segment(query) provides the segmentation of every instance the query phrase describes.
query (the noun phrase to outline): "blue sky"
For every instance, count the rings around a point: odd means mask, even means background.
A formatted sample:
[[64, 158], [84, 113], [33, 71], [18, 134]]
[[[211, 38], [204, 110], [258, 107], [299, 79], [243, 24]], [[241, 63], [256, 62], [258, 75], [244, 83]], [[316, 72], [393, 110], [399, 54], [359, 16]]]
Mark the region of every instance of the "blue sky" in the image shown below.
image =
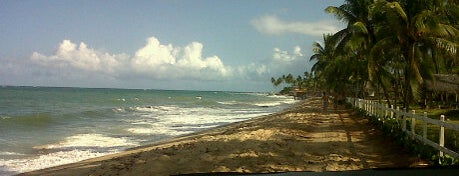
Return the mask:
[[313, 65], [308, 60], [312, 53], [312, 42], [322, 40], [322, 34], [336, 32], [345, 25], [323, 10], [328, 6], [339, 6], [344, 1], [332, 0], [225, 0], [221, 1], [205, 0], [107, 1], [75, 1], [71, 0], [53, 1], [13, 1], [0, 1], [0, 85], [132, 88], [211, 90], [252, 91], [274, 91], [269, 79], [290, 73], [300, 76]]

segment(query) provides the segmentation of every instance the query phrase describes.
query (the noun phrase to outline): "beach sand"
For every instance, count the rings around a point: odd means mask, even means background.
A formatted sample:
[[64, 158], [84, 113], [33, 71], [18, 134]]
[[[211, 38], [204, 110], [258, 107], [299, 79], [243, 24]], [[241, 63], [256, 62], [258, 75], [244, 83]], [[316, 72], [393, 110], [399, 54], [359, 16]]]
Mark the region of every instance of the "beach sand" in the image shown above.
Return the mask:
[[347, 110], [341, 107], [337, 109], [321, 110], [321, 98], [309, 98], [300, 104], [282, 112], [220, 127], [153, 145], [140, 147], [120, 153], [70, 164], [27, 173], [21, 175], [169, 175], [199, 173], [234, 173], [263, 173], [293, 171], [311, 171], [315, 172], [332, 171], [343, 171], [379, 168], [401, 168], [414, 167], [420, 163], [424, 163], [416, 156], [406, 151], [376, 130], [363, 118], [353, 114], [351, 110]]

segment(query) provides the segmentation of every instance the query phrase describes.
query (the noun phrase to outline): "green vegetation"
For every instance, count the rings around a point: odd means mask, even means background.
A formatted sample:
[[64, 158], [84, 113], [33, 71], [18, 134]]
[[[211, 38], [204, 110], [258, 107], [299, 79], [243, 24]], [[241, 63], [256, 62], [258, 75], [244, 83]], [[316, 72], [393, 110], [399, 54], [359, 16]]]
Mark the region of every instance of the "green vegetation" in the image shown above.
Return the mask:
[[384, 100], [390, 104], [399, 104], [409, 109], [413, 105], [419, 104], [425, 93], [423, 86], [426, 80], [432, 80], [434, 74], [459, 74], [459, 56], [457, 52], [459, 37], [459, 2], [450, 0], [375, 0], [346, 0], [344, 4], [338, 7], [329, 6], [325, 11], [335, 16], [339, 20], [347, 23], [347, 27], [334, 34], [324, 34], [323, 42], [314, 42], [313, 47], [314, 55], [310, 56], [310, 61], [316, 61], [308, 77], [302, 78], [315, 83], [298, 86], [289, 81], [288, 76], [277, 79], [272, 79], [273, 84], [277, 87], [284, 81], [291, 86], [301, 87], [312, 90], [312, 87], [327, 91], [332, 95], [344, 97], [348, 96], [364, 98], [371, 92], [376, 92], [375, 99]]
[[304, 72], [304, 76], [303, 77], [299, 75], [295, 78], [292, 74], [284, 75], [281, 77], [277, 78], [277, 79], [273, 77], [271, 78], [271, 82], [274, 86], [276, 88], [282, 84], [287, 84], [282, 86], [284, 88], [278, 92], [281, 94], [288, 94], [295, 89], [308, 90], [313, 90], [311, 89], [315, 87], [314, 79], [312, 79], [313, 75], [307, 72]]
[[[435, 82], [439, 75], [448, 75], [459, 76], [459, 55], [457, 51], [459, 47], [459, 1], [455, 0], [346, 0], [344, 4], [337, 7], [331, 6], [325, 9], [326, 12], [333, 15], [339, 20], [347, 23], [346, 27], [334, 34], [324, 34], [322, 42], [313, 42], [313, 54], [309, 59], [315, 62], [308, 76], [303, 78], [303, 83], [299, 85], [293, 81], [291, 76], [284, 76], [278, 79], [272, 78], [272, 82], [276, 87], [285, 82], [290, 86], [283, 91], [290, 91], [294, 87], [311, 91], [325, 91], [339, 100], [345, 97], [354, 97], [384, 101], [388, 104], [408, 109], [418, 109], [417, 112], [428, 111], [429, 117], [437, 119], [443, 113], [451, 123], [459, 123], [458, 99], [457, 79], [451, 83], [456, 86], [453, 91], [436, 91], [428, 90], [427, 82]], [[397, 122], [388, 120], [383, 125], [376, 121], [382, 130], [389, 131], [394, 138], [421, 155], [444, 164], [458, 163], [457, 160], [449, 158], [439, 158], [436, 150], [417, 142], [406, 140], [407, 136], [401, 130]], [[459, 144], [457, 144], [459, 133], [446, 129], [446, 147], [456, 151], [459, 151]], [[439, 127], [428, 126], [428, 138], [433, 141], [438, 141]], [[447, 101], [450, 96], [455, 96], [455, 102], [449, 103], [448, 107], [456, 107], [456, 110], [446, 109], [440, 109], [448, 103], [437, 103], [445, 97]], [[416, 124], [416, 134], [422, 133], [421, 124]], [[439, 110], [428, 107], [439, 107]], [[442, 87], [449, 87], [445, 83]]]
[[[370, 123], [381, 130], [386, 135], [392, 138], [397, 143], [405, 147], [409, 151], [430, 162], [430, 164], [437, 165], [443, 165], [447, 166], [459, 164], [459, 160], [448, 155], [444, 155], [446, 156], [440, 158], [439, 151], [421, 141], [417, 140], [411, 138], [407, 133], [411, 133], [411, 122], [409, 117], [406, 122], [406, 127], [407, 131], [405, 132], [401, 129], [401, 125], [402, 121], [394, 118], [385, 117], [383, 121], [378, 118], [373, 117], [368, 115], [361, 109], [355, 108], [355, 112], [356, 112], [361, 116], [367, 117]], [[454, 130], [449, 129], [445, 128], [445, 147], [451, 150], [455, 151], [459, 151], [459, 143], [456, 142], [459, 141], [459, 132]], [[427, 127], [427, 139], [438, 143], [439, 137], [440, 128], [438, 125], [428, 124]], [[415, 133], [422, 136], [423, 130], [423, 122], [417, 119], [415, 127]], [[440, 115], [436, 113], [444, 114], [437, 111], [433, 111], [428, 113], [428, 117], [437, 119]], [[447, 111], [450, 113], [458, 113], [458, 111]], [[352, 107], [349, 103], [348, 108]]]
[[332, 92], [349, 96], [365, 97], [367, 91], [373, 89], [377, 95], [380, 100], [379, 91], [390, 105], [400, 103], [407, 108], [421, 99], [423, 93], [422, 86], [425, 80], [431, 79], [434, 73], [457, 74], [459, 65], [457, 50], [459, 38], [458, 22], [459, 16], [458, 1], [432, 0], [401, 0], [397, 1], [371, 0], [347, 0], [345, 4], [338, 7], [326, 7], [326, 12], [334, 15], [340, 20], [347, 22], [347, 27], [333, 35], [324, 35], [324, 46], [318, 43], [314, 43], [314, 54], [310, 59], [317, 61], [312, 72], [321, 79], [320, 85]]

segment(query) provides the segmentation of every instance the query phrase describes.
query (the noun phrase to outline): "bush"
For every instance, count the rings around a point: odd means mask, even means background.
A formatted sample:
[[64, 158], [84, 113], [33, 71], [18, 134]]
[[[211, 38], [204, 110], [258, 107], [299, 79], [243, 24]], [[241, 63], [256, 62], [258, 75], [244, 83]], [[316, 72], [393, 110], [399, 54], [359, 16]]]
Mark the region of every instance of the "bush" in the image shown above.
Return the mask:
[[[428, 145], [426, 145], [421, 141], [413, 139], [402, 130], [401, 125], [396, 119], [384, 118], [376, 118], [372, 116], [367, 115], [365, 111], [357, 108], [353, 108], [357, 115], [364, 117], [368, 119], [370, 123], [383, 132], [383, 134], [391, 138], [398, 144], [404, 147], [415, 154], [419, 157], [429, 161], [429, 163], [433, 165], [450, 166], [455, 165], [459, 165], [459, 161], [451, 156], [445, 155], [445, 157], [439, 157], [439, 151], [432, 147]], [[457, 132], [453, 130], [446, 129], [445, 132], [445, 146], [451, 150], [458, 151], [458, 146], [456, 142], [459, 136]], [[428, 138], [434, 141], [438, 141], [438, 130], [434, 130], [429, 128], [428, 134], [437, 134], [434, 139]], [[411, 129], [410, 128], [411, 123], [406, 122], [407, 129]], [[420, 125], [417, 125], [417, 129], [421, 127]], [[347, 106], [353, 107], [349, 103]], [[420, 134], [417, 131], [416, 134]], [[446, 135], [447, 134], [453, 134], [451, 135]]]

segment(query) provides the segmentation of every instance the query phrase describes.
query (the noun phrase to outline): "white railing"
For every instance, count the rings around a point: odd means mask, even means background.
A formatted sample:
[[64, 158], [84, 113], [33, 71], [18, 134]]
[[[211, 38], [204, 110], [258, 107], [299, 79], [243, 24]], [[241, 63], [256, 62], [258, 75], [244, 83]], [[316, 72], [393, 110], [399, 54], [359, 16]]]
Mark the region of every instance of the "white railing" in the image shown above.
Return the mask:
[[[413, 109], [412, 113], [406, 112], [406, 109], [402, 110], [398, 107], [394, 108], [393, 104], [392, 107], [388, 107], [388, 105], [379, 103], [375, 101], [353, 98], [348, 97], [347, 102], [360, 109], [364, 110], [368, 115], [373, 117], [384, 123], [385, 120], [391, 119], [395, 119], [401, 125], [401, 129], [408, 135], [413, 138], [421, 141], [425, 144], [429, 145], [436, 149], [440, 151], [440, 157], [443, 157], [445, 153], [454, 158], [459, 159], [459, 155], [457, 151], [454, 151], [444, 147], [445, 141], [445, 127], [459, 132], [459, 125], [449, 123], [445, 122], [445, 116], [441, 115], [439, 120], [428, 118], [426, 112], [423, 113], [423, 115], [417, 115]], [[427, 138], [427, 125], [428, 123], [440, 126], [439, 139], [438, 143], [434, 142]], [[422, 134], [416, 134], [415, 129], [417, 119], [418, 120], [422, 121]], [[406, 125], [408, 119], [411, 124], [411, 128], [407, 132]]]

